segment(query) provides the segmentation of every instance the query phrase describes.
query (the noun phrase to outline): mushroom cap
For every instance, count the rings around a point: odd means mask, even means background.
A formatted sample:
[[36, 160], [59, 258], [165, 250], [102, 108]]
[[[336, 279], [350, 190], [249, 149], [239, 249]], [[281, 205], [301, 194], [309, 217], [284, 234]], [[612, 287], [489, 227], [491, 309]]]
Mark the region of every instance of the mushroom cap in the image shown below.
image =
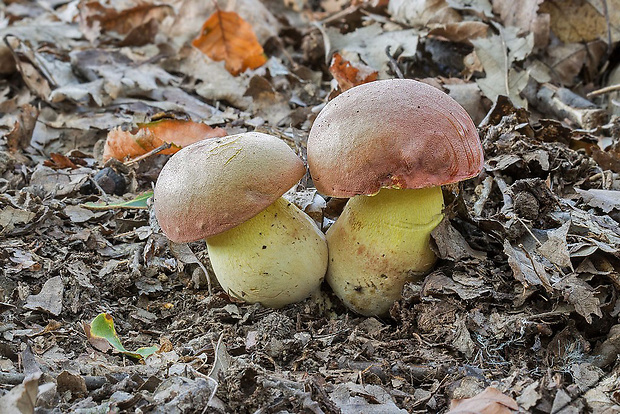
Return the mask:
[[429, 85], [409, 79], [393, 79], [372, 82], [349, 89], [329, 102], [318, 115], [310, 131], [307, 147], [308, 165], [316, 187], [323, 194], [336, 197], [350, 197], [361, 194], [376, 194], [382, 187], [395, 188], [422, 188], [458, 182], [477, 175], [483, 167], [483, 151], [475, 125], [463, 107], [445, 93]]
[[171, 157], [160, 173], [154, 190], [154, 207], [156, 216], [163, 231], [170, 240], [178, 243], [194, 241], [224, 232], [253, 217], [277, 200], [305, 174], [304, 163], [285, 142], [271, 135], [252, 132], [219, 138], [207, 139], [185, 147]]

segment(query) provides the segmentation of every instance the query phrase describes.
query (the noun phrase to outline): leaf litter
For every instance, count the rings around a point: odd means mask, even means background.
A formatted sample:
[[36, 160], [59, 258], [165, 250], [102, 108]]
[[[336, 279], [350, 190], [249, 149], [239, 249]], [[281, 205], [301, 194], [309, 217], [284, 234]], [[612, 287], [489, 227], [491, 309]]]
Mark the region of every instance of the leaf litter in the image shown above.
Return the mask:
[[[619, 2], [575, 1], [565, 10], [555, 1], [304, 1], [227, 1], [117, 2], [59, 1], [0, 4], [0, 338], [0, 412], [104, 411], [143, 412], [484, 412], [614, 412], [619, 410], [620, 296], [620, 134], [617, 97], [603, 89], [618, 65]], [[168, 243], [153, 217], [149, 192], [168, 156], [159, 148], [164, 142], [182, 146], [213, 133], [228, 134], [257, 130], [279, 136], [303, 157], [308, 130], [325, 100], [358, 83], [401, 76], [422, 80], [449, 93], [467, 109], [478, 124], [486, 161], [482, 174], [458, 188], [445, 188], [446, 220], [432, 233], [440, 261], [421, 283], [408, 284], [387, 318], [366, 318], [347, 312], [327, 287], [312, 298], [277, 311], [243, 303], [225, 294], [215, 281], [203, 241], [180, 247]], [[251, 48], [241, 47], [222, 56], [206, 55], [191, 45], [216, 10], [238, 16], [241, 32], [253, 32]], [[342, 210], [342, 201], [322, 198], [306, 179], [286, 195], [326, 229]], [[114, 314], [114, 330], [103, 335], [129, 349], [158, 344], [159, 351], [136, 359], [92, 344], [79, 323]], [[111, 131], [125, 131], [112, 158], [103, 153]], [[161, 123], [194, 125], [196, 129], [168, 128], [160, 135], [144, 126]], [[261, 63], [239, 64], [247, 51], [250, 61]]]

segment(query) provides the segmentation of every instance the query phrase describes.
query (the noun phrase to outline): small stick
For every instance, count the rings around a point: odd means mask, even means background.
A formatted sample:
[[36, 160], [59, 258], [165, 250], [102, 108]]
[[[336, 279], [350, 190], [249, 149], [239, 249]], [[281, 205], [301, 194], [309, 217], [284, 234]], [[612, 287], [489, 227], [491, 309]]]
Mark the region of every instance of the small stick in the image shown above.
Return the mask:
[[596, 90], [595, 90], [587, 94], [588, 99], [589, 98], [620, 90], [620, 84], [615, 84]]
[[390, 45], [387, 45], [385, 51], [387, 56], [389, 60], [390, 65], [392, 69], [395, 73], [399, 79], [404, 79], [404, 76], [398, 65], [398, 64], [390, 52]]
[[[0, 372], [0, 384], [16, 385], [20, 384], [25, 380], [26, 375], [22, 373], [14, 373]], [[83, 376], [87, 389], [92, 390], [98, 389], [104, 385], [104, 384], [109, 382], [105, 377], [101, 376], [90, 376], [86, 375], [88, 376]]]
[[126, 166], [130, 166], [140, 161], [153, 155], [155, 155], [164, 150], [168, 149], [172, 147], [172, 143], [166, 142], [165, 143], [154, 149], [146, 153], [123, 163]]

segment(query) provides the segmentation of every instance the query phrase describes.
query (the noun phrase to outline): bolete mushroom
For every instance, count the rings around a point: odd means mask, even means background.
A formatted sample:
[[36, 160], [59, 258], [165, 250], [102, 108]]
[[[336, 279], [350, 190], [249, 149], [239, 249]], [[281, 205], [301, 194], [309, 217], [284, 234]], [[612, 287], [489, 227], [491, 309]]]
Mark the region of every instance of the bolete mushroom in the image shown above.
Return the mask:
[[179, 243], [205, 239], [213, 270], [222, 288], [230, 295], [251, 303], [261, 302], [265, 306], [277, 308], [302, 300], [318, 289], [324, 277], [327, 265], [327, 248], [325, 237], [311, 218], [281, 196], [305, 174], [304, 164], [283, 141], [270, 135], [258, 133], [245, 133], [221, 138], [208, 139], [185, 147], [171, 157], [160, 173], [154, 191], [155, 214], [163, 231], [171, 241]]
[[328, 231], [329, 264], [326, 279], [336, 293], [350, 309], [364, 315], [384, 315], [399, 297], [405, 282], [417, 280], [434, 266], [436, 258], [430, 247], [430, 233], [443, 218], [443, 198], [441, 185], [458, 182], [477, 175], [483, 167], [483, 152], [475, 125], [463, 107], [443, 92], [426, 84], [412, 80], [396, 79], [371, 82], [352, 88], [329, 102], [319, 114], [311, 129], [307, 146], [309, 169], [319, 193], [334, 197], [351, 197], [341, 215]]

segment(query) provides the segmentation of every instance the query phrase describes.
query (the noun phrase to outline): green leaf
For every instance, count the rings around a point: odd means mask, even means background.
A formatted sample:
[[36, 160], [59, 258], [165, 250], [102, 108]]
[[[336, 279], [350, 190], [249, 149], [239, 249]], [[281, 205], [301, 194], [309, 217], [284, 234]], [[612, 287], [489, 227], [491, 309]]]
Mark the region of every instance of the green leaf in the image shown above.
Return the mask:
[[148, 209], [147, 200], [153, 196], [153, 191], [148, 191], [138, 196], [132, 200], [119, 202], [115, 203], [111, 203], [91, 202], [80, 204], [81, 207], [89, 209], [98, 211], [103, 210], [107, 210], [120, 208], [121, 209]]
[[103, 340], [107, 341], [114, 349], [128, 356], [138, 359], [142, 359], [147, 357], [158, 351], [158, 346], [142, 347], [133, 352], [125, 349], [120, 340], [115, 330], [114, 323], [112, 316], [106, 313], [102, 313], [93, 319], [88, 329], [85, 329], [88, 339], [96, 348], [101, 349], [100, 341]]

